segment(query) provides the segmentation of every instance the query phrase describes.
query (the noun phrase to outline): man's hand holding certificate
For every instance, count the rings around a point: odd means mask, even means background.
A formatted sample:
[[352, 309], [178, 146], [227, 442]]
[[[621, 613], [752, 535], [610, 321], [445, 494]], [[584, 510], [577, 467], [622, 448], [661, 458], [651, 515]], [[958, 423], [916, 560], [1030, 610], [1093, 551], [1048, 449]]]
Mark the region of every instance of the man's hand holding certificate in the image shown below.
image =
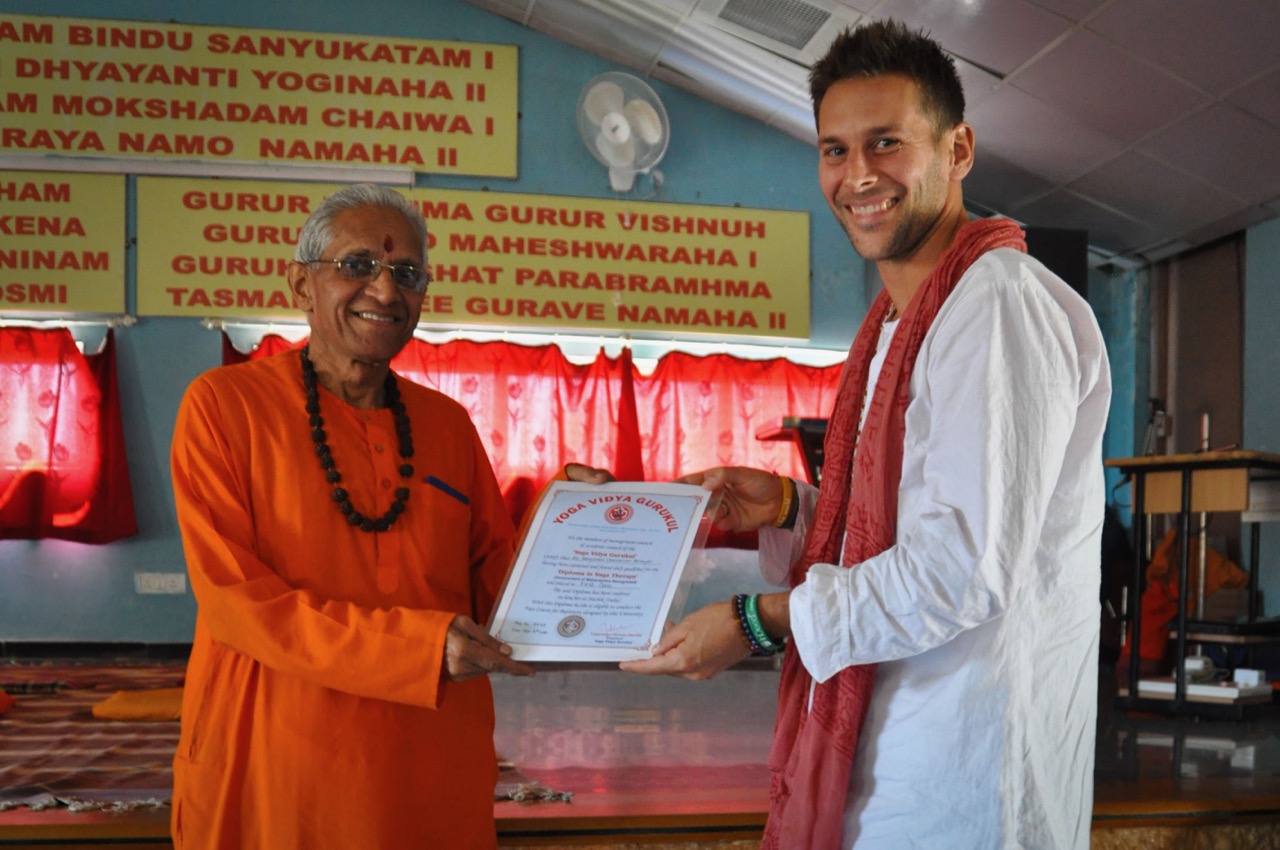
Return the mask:
[[529, 661], [616, 661], [647, 658], [661, 634], [683, 570], [712, 495], [702, 488], [686, 484], [618, 483], [598, 485], [553, 481], [538, 506], [495, 613], [490, 633], [512, 647], [514, 659]]

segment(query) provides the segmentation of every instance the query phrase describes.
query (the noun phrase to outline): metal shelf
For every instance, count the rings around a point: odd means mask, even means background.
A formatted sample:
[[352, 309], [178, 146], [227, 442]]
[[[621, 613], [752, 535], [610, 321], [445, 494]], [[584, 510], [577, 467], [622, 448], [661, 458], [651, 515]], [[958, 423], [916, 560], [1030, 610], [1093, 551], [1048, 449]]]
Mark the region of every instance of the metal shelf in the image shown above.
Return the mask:
[[[1257, 608], [1260, 530], [1260, 522], [1280, 520], [1280, 455], [1236, 450], [1188, 454], [1110, 459], [1105, 464], [1132, 478], [1135, 525], [1134, 567], [1129, 588], [1132, 611], [1131, 634], [1141, 635], [1141, 595], [1144, 584], [1145, 514], [1177, 514], [1178, 542], [1178, 584], [1181, 600], [1187, 599], [1192, 513], [1237, 512], [1252, 529], [1248, 590], [1249, 600], [1248, 621], [1241, 623], [1216, 623], [1188, 620], [1186, 603], [1181, 601], [1171, 635], [1177, 641], [1176, 658], [1186, 659], [1188, 642], [1249, 645], [1280, 643], [1280, 622], [1260, 620]], [[1158, 711], [1206, 716], [1240, 717], [1248, 704], [1209, 703], [1190, 698], [1182, 660], [1175, 665], [1173, 694], [1154, 699], [1143, 694], [1139, 686], [1140, 647], [1134, 641], [1127, 685], [1122, 687], [1116, 703], [1124, 709]], [[1262, 696], [1258, 702], [1271, 702], [1271, 696]]]

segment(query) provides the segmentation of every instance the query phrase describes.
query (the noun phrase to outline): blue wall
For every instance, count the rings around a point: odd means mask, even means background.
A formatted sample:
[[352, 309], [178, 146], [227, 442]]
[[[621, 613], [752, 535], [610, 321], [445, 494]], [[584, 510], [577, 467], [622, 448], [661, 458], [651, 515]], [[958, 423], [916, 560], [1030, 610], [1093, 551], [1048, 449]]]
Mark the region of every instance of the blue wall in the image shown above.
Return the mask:
[[[1280, 348], [1276, 343], [1276, 321], [1280, 313], [1280, 220], [1274, 220], [1248, 229], [1245, 241], [1244, 355], [1244, 411], [1243, 446], [1251, 450], [1280, 454]], [[1269, 616], [1280, 615], [1280, 530], [1275, 523], [1262, 525], [1259, 558], [1260, 562], [1259, 583], [1263, 593], [1264, 612]]]
[[[1147, 273], [1134, 270], [1118, 270], [1107, 272], [1091, 269], [1088, 284], [1089, 299], [1106, 342], [1112, 377], [1112, 396], [1103, 448], [1104, 458], [1130, 457], [1140, 453], [1141, 447], [1134, 442], [1141, 439], [1145, 431], [1149, 343], [1149, 305]], [[1121, 476], [1115, 471], [1107, 469], [1108, 501], [1116, 506], [1120, 521], [1127, 526], [1131, 523], [1129, 487], [1118, 488]]]
[[[140, 530], [139, 536], [102, 547], [58, 542], [0, 541], [0, 641], [108, 641], [161, 643], [189, 641], [196, 609], [191, 596], [138, 596], [133, 588], [134, 571], [182, 572], [184, 568], [168, 472], [171, 430], [183, 389], [196, 375], [220, 362], [220, 335], [186, 319], [144, 319], [116, 332], [120, 382], [130, 467]], [[577, 92], [597, 73], [622, 68], [456, 0], [421, 0], [410, 7], [401, 0], [366, 0], [358, 5], [332, 0], [298, 3], [161, 2], [157, 0], [66, 0], [62, 2], [2, 0], [0, 12], [282, 29], [514, 44], [520, 45], [520, 109], [519, 180], [419, 176], [423, 187], [613, 198], [604, 171], [579, 140], [574, 115]], [[665, 175], [660, 201], [801, 210], [810, 212], [811, 346], [846, 348], [876, 284], [835, 224], [817, 188], [815, 150], [789, 136], [666, 85], [653, 82], [672, 120], [672, 143], [660, 167]], [[1144, 286], [1133, 272], [1110, 276], [1095, 272], [1090, 282], [1091, 298], [1109, 340], [1117, 391], [1107, 455], [1132, 455], [1136, 399], [1145, 399], [1145, 387], [1134, 387], [1135, 360], [1147, 345], [1133, 318], [1145, 315]], [[133, 256], [128, 269], [129, 305], [133, 304]], [[135, 233], [132, 208], [128, 223], [130, 237]]]

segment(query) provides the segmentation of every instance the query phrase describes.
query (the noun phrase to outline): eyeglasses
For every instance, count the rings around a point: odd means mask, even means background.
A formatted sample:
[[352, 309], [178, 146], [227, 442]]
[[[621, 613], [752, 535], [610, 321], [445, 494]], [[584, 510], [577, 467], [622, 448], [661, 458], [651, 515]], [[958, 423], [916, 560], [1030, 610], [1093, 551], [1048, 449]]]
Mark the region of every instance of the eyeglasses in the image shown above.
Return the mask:
[[320, 258], [302, 261], [304, 264], [327, 263], [335, 265], [342, 276], [350, 281], [367, 282], [375, 279], [383, 268], [388, 269], [392, 280], [396, 286], [417, 294], [423, 294], [431, 281], [431, 277], [427, 270], [412, 263], [384, 263], [368, 257], [350, 255], [334, 259]]

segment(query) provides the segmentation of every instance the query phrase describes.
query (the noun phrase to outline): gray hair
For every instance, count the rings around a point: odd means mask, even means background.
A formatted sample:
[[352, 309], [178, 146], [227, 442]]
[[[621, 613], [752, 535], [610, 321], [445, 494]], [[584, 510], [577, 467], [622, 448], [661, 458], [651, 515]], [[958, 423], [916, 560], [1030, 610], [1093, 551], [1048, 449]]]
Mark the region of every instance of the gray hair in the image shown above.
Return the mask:
[[398, 191], [389, 187], [370, 183], [348, 185], [326, 197], [311, 214], [303, 226], [297, 241], [294, 259], [299, 262], [319, 259], [324, 248], [333, 240], [333, 221], [337, 214], [346, 210], [369, 207], [385, 207], [401, 213], [409, 225], [414, 229], [422, 247], [422, 260], [425, 265], [427, 248], [427, 227], [420, 209]]

